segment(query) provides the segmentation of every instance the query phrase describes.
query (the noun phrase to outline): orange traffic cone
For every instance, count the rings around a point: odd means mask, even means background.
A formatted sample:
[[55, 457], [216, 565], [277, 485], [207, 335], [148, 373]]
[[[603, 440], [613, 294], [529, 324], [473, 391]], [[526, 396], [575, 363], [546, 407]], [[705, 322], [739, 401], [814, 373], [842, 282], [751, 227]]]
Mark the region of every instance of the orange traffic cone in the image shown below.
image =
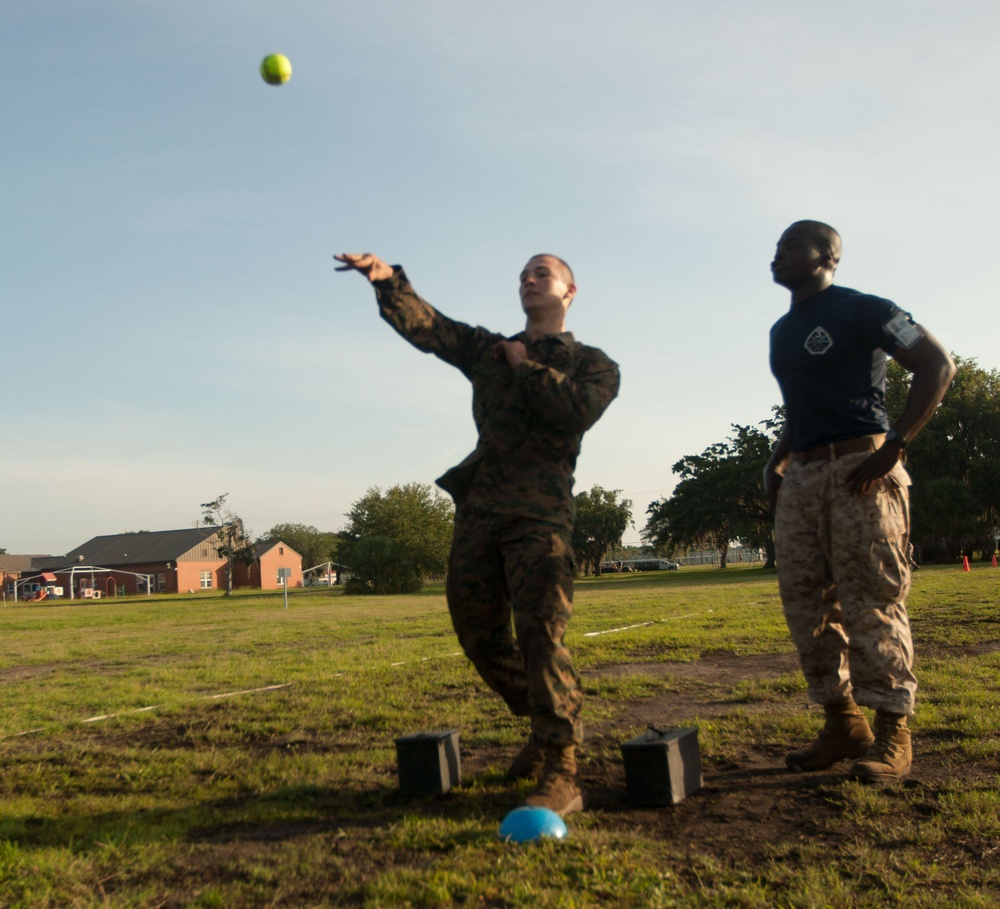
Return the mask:
[[992, 556], [992, 567], [996, 568], [997, 566], [998, 568], [996, 555], [995, 552]]
[[963, 556], [963, 571], [970, 571], [969, 561], [967, 556]]

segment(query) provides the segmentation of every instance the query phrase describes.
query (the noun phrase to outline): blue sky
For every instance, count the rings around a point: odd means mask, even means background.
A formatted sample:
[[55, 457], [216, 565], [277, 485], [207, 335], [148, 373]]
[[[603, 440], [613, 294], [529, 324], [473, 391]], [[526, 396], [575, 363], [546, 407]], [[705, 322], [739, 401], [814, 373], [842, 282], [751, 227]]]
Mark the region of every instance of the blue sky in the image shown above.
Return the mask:
[[[383, 0], [375, 2], [190, 0], [15, 0], [0, 7], [3, 192], [0, 252], [0, 366], [5, 379], [0, 546], [18, 553], [63, 553], [97, 534], [190, 527], [204, 503], [222, 493], [257, 535], [282, 521], [340, 530], [350, 505], [370, 487], [432, 481], [475, 446], [467, 384], [456, 371], [407, 347], [379, 318], [364, 280], [332, 270], [335, 251], [371, 251], [404, 266], [420, 293], [448, 315], [512, 334], [522, 327], [515, 279], [530, 254], [552, 251], [572, 263], [580, 285], [569, 325], [581, 340], [604, 348], [622, 366], [622, 394], [584, 441], [576, 490], [599, 484], [633, 499], [637, 542], [647, 504], [673, 488], [672, 463], [726, 436], [732, 423], [756, 424], [779, 398], [767, 364], [768, 327], [788, 308], [787, 294], [771, 283], [768, 266], [777, 235], [793, 220], [812, 217], [834, 224], [845, 238], [838, 282], [896, 300], [954, 351], [989, 369], [1000, 367], [997, 253], [1000, 6], [991, 1], [847, 0], [833, 7], [796, 2]], [[274, 50], [290, 56], [295, 75], [281, 88], [267, 87], [256, 73], [261, 57]]]

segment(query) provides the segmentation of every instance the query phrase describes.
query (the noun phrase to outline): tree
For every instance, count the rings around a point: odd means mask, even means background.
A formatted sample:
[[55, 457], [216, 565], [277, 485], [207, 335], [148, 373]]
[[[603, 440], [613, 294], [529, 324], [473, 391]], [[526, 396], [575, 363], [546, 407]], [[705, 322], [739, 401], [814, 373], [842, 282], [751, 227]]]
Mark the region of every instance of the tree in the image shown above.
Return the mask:
[[215, 548], [219, 556], [226, 559], [226, 596], [231, 598], [233, 589], [233, 566], [237, 560], [249, 565], [255, 561], [256, 555], [253, 544], [241, 518], [233, 513], [225, 504], [228, 497], [228, 492], [207, 503], [202, 503], [204, 525], [218, 527]]
[[[914, 482], [911, 500], [913, 542], [922, 559], [948, 561], [978, 552], [987, 561], [996, 550], [995, 534], [1000, 533], [1000, 372], [980, 369], [975, 362], [952, 354], [957, 370], [951, 386], [935, 416], [907, 448], [907, 468]], [[772, 518], [762, 491], [761, 475], [783, 421], [782, 408], [775, 407], [774, 418], [759, 424], [765, 431], [733, 424], [734, 436], [677, 462], [672, 469], [682, 477], [670, 498], [651, 502], [642, 538], [658, 547], [673, 548], [709, 541], [720, 550], [724, 567], [729, 542], [736, 539], [767, 552], [766, 568], [774, 565]], [[903, 412], [910, 385], [907, 371], [893, 359], [887, 365], [886, 406], [892, 422]]]
[[763, 485], [763, 472], [784, 425], [784, 409], [776, 405], [772, 410], [773, 416], [759, 424], [762, 429], [734, 424], [735, 436], [732, 440], [735, 455], [741, 466], [742, 482], [740, 492], [741, 509], [735, 524], [736, 536], [747, 547], [764, 551], [766, 556], [764, 568], [775, 568], [775, 557], [773, 527], [773, 515]]
[[[953, 354], [957, 369], [950, 388], [936, 414], [907, 449], [907, 469], [914, 483], [911, 499], [913, 541], [922, 558], [928, 561], [951, 561], [964, 554], [970, 557], [977, 551], [987, 560], [995, 550], [994, 534], [1000, 527], [1000, 371], [984, 371], [971, 359], [965, 360]], [[887, 407], [891, 419], [896, 420], [903, 410], [909, 386], [908, 373], [897, 362], [889, 361], [887, 375]]]
[[624, 532], [632, 523], [631, 500], [616, 501], [621, 490], [607, 490], [595, 484], [591, 490], [582, 492], [575, 496], [576, 516], [572, 540], [573, 549], [586, 574], [592, 570], [597, 577], [601, 575], [601, 563], [610, 547], [620, 545]]
[[271, 542], [282, 541], [296, 551], [303, 559], [303, 568], [308, 569], [335, 559], [343, 537], [337, 533], [321, 531], [314, 527], [298, 523], [280, 523], [275, 525], [260, 538], [260, 542]]
[[349, 522], [344, 532], [346, 539], [344, 561], [354, 572], [354, 554], [357, 542], [367, 537], [382, 536], [402, 545], [419, 578], [440, 577], [446, 572], [451, 542], [454, 512], [450, 500], [434, 491], [428, 484], [411, 483], [403, 486], [394, 486], [383, 493], [378, 486], [369, 488], [363, 497], [353, 504], [348, 514]]
[[774, 567], [773, 525], [769, 506], [763, 487], [763, 471], [781, 427], [781, 410], [776, 408], [774, 417], [759, 424], [763, 429], [733, 424], [730, 439], [709, 446], [701, 454], [687, 456], [674, 464], [672, 470], [682, 477], [670, 497], [650, 503], [647, 509], [648, 519], [642, 535], [646, 542], [669, 551], [690, 547], [704, 541], [710, 542], [720, 553], [720, 566], [726, 568], [729, 544], [737, 539], [747, 546], [766, 550], [766, 567]]
[[413, 563], [403, 545], [385, 536], [376, 535], [361, 538], [351, 547], [351, 569], [345, 585], [345, 593], [350, 594], [374, 594], [378, 595], [412, 593], [420, 589], [421, 583]]

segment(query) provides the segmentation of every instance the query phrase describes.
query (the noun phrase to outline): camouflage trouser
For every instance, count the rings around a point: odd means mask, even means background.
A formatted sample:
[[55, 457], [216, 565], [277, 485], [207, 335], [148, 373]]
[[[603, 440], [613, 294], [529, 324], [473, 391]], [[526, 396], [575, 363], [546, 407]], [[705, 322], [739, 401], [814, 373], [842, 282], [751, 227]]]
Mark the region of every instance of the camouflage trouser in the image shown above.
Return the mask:
[[452, 621], [461, 645], [488, 686], [500, 694], [516, 716], [531, 716], [532, 732], [541, 745], [581, 744], [583, 735], [581, 718], [582, 694], [580, 681], [563, 640], [572, 611], [573, 555], [568, 535], [553, 525], [521, 518], [491, 515], [465, 506], [457, 509], [447, 582], [447, 598]]
[[866, 495], [850, 495], [844, 486], [844, 476], [869, 454], [862, 452], [823, 462], [789, 464], [779, 491], [775, 524], [775, 539], [779, 586], [786, 620], [799, 655], [812, 701], [826, 705], [852, 693], [858, 704], [899, 714], [912, 715], [917, 684], [912, 671], [913, 650], [905, 599], [911, 582], [907, 553], [909, 541], [909, 476], [900, 463]]

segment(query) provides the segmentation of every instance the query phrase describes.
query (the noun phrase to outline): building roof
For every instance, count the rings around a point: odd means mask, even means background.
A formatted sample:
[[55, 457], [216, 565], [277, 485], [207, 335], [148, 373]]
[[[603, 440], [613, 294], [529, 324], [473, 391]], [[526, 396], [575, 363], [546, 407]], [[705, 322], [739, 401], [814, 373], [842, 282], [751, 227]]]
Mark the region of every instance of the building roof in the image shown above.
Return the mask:
[[[76, 563], [90, 565], [117, 566], [166, 562], [176, 560], [207, 539], [217, 533], [220, 528], [215, 525], [177, 530], [129, 533], [95, 537], [58, 559], [63, 567]], [[51, 563], [43, 567], [51, 567]]]
[[34, 559], [48, 558], [48, 556], [42, 555], [22, 555], [0, 554], [0, 571], [6, 572], [12, 574], [30, 571], [34, 567], [32, 563]]
[[259, 559], [263, 555], [268, 552], [276, 546], [281, 545], [290, 553], [301, 558], [298, 552], [288, 545], [279, 539], [273, 540], [259, 541], [254, 544], [254, 551], [255, 557]]

